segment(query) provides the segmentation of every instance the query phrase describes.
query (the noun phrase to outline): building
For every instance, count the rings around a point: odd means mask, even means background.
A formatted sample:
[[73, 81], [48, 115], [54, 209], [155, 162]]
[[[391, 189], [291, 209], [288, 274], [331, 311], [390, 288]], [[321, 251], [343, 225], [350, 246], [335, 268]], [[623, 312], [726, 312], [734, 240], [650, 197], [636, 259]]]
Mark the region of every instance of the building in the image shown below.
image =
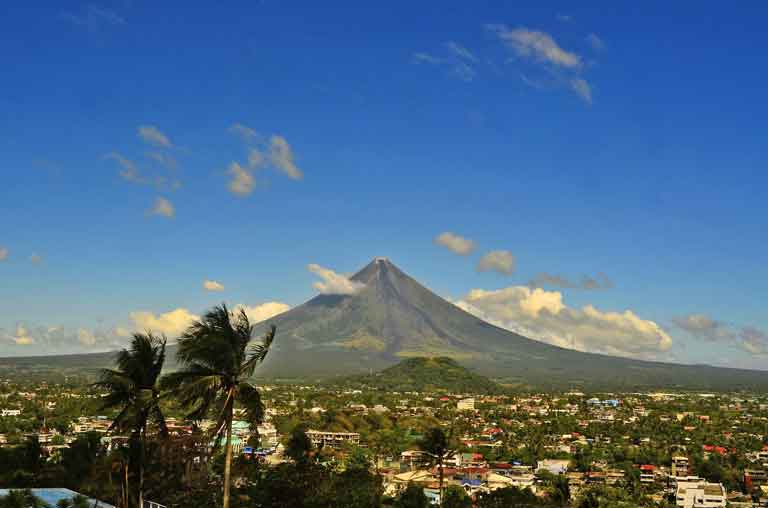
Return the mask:
[[457, 411], [475, 411], [475, 398], [467, 398], [460, 400], [457, 404]]
[[711, 483], [703, 481], [678, 481], [675, 496], [676, 502], [676, 506], [686, 508], [717, 508], [726, 506], [726, 494], [724, 486], [718, 483]]
[[1, 410], [0, 411], [0, 416], [4, 417], [13, 416], [20, 416], [21, 414], [21, 410], [19, 409], [3, 409]]
[[331, 432], [312, 430], [306, 431], [306, 433], [313, 445], [316, 447], [326, 446], [335, 448], [346, 444], [359, 445], [360, 439], [360, 434], [351, 432]]
[[673, 477], [684, 477], [689, 475], [689, 461], [687, 457], [683, 456], [673, 456], [672, 459], [671, 472]]

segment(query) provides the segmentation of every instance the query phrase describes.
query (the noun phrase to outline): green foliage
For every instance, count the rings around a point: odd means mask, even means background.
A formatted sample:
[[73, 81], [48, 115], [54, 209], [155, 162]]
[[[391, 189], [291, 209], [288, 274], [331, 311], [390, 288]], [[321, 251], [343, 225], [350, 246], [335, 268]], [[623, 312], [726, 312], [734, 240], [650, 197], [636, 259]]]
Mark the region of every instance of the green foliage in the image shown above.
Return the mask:
[[460, 486], [454, 485], [450, 485], [444, 490], [443, 497], [442, 508], [472, 508], [472, 500]]
[[521, 489], [514, 487], [509, 487], [498, 489], [488, 492], [479, 492], [476, 499], [476, 504], [477, 508], [504, 508], [513, 507], [524, 508], [544, 506], [543, 501], [528, 489]]
[[491, 394], [503, 392], [500, 386], [487, 378], [471, 371], [457, 363], [454, 359], [446, 357], [427, 358], [423, 357], [407, 358], [397, 364], [371, 376], [355, 376], [343, 379], [340, 383], [348, 385], [364, 385], [386, 391], [432, 391], [443, 390], [459, 393], [478, 393]]
[[400, 493], [395, 502], [395, 508], [429, 508], [429, 501], [422, 488], [414, 484], [409, 484], [404, 491]]

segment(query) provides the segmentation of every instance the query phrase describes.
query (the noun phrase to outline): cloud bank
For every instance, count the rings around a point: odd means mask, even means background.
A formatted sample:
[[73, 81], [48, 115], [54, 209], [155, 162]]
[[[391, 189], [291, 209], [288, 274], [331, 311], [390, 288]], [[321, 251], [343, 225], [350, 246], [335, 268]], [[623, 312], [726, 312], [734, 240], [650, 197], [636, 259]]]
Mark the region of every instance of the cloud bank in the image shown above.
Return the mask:
[[362, 283], [354, 281], [343, 275], [337, 273], [332, 270], [316, 264], [308, 264], [307, 269], [323, 280], [313, 283], [313, 287], [322, 294], [333, 295], [351, 295], [357, 293], [366, 286]]

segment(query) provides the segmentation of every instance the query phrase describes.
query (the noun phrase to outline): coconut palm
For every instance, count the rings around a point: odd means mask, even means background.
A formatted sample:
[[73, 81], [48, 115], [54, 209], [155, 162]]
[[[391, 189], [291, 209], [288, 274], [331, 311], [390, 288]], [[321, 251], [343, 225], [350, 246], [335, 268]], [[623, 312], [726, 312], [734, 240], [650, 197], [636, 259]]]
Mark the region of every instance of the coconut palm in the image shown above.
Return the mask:
[[27, 489], [22, 490], [12, 490], [8, 492], [8, 494], [0, 498], [0, 508], [42, 508], [47, 505], [39, 498], [33, 494], [31, 490]]
[[437, 427], [428, 429], [420, 443], [420, 447], [423, 453], [423, 460], [425, 463], [436, 467], [439, 475], [439, 484], [440, 506], [443, 506], [444, 465], [444, 461], [451, 456], [454, 452], [450, 447], [450, 439], [441, 428]]
[[138, 506], [143, 508], [143, 498], [145, 454], [148, 425], [153, 422], [162, 436], [167, 435], [167, 429], [160, 405], [160, 397], [159, 380], [165, 357], [166, 338], [156, 336], [149, 332], [134, 334], [129, 347], [118, 353], [116, 360], [116, 369], [102, 369], [100, 380], [93, 385], [98, 388], [106, 390], [107, 394], [102, 400], [102, 409], [119, 409], [118, 415], [114, 418], [111, 428], [130, 431], [134, 441], [138, 446]]
[[188, 418], [198, 421], [213, 411], [218, 423], [214, 429], [215, 441], [218, 445], [224, 435], [225, 455], [223, 498], [223, 508], [229, 508], [230, 494], [230, 479], [232, 456], [232, 426], [234, 406], [237, 402], [244, 410], [246, 420], [253, 426], [263, 421], [264, 409], [259, 391], [250, 381], [255, 370], [264, 360], [274, 339], [276, 328], [272, 325], [260, 343], [251, 344], [254, 333], [254, 328], [243, 310], [232, 314], [224, 304], [215, 307], [191, 325], [179, 339], [178, 359], [180, 366], [179, 370], [166, 376], [163, 381], [163, 387], [169, 389], [178, 399], [181, 405], [188, 410]]

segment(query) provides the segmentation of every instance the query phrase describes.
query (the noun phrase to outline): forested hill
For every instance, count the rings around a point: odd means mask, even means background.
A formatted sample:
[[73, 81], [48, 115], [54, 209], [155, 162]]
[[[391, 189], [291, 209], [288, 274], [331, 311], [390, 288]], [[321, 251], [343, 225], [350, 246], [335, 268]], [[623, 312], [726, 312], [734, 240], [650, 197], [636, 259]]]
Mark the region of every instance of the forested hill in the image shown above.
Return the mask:
[[473, 372], [460, 365], [453, 359], [446, 357], [415, 357], [406, 359], [395, 365], [373, 374], [346, 377], [340, 380], [341, 384], [352, 385], [363, 385], [380, 390], [404, 392], [409, 391], [425, 392], [432, 391], [444, 391], [452, 393], [466, 393], [481, 394], [498, 393], [502, 391], [501, 386], [481, 375]]

